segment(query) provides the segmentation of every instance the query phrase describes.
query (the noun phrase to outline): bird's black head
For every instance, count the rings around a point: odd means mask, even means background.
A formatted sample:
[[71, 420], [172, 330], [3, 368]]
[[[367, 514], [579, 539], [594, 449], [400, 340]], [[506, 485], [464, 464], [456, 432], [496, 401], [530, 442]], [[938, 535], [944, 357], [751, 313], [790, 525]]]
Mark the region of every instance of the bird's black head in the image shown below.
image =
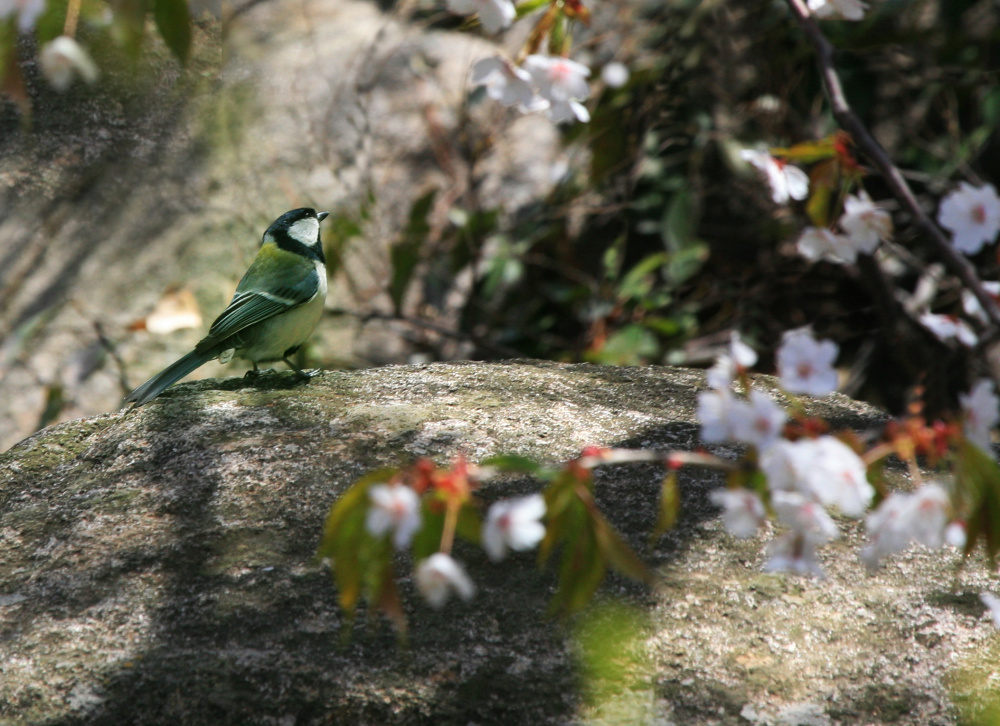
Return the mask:
[[262, 244], [270, 240], [277, 244], [280, 248], [320, 260], [325, 262], [320, 235], [320, 222], [328, 216], [327, 212], [317, 212], [311, 208], [299, 208], [287, 212], [282, 215], [270, 225], [263, 235]]

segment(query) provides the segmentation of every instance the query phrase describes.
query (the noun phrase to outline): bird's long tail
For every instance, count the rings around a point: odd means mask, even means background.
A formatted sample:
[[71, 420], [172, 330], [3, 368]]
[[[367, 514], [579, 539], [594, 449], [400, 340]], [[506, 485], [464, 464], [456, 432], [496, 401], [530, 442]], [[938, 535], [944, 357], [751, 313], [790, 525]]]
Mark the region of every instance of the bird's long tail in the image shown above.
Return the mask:
[[137, 406], [142, 405], [161, 394], [164, 390], [208, 361], [217, 356], [209, 353], [192, 351], [135, 389], [124, 398], [125, 402], [134, 402]]

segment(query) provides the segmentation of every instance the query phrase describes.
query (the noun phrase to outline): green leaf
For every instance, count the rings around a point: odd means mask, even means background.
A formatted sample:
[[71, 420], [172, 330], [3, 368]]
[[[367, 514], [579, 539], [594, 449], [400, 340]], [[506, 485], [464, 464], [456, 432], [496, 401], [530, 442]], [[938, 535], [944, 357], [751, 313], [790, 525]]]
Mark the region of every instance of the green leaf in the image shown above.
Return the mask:
[[536, 476], [540, 474], [543, 470], [542, 465], [530, 458], [517, 455], [504, 454], [488, 458], [480, 462], [480, 466], [487, 467], [491, 467], [504, 472], [528, 474]]
[[153, 14], [156, 25], [167, 46], [182, 64], [186, 64], [189, 57], [192, 38], [192, 24], [186, 0], [153, 0]]
[[519, 19], [548, 5], [551, 0], [524, 0], [516, 5], [517, 19]]
[[333, 505], [325, 523], [324, 532], [316, 557], [320, 559], [327, 558], [332, 561], [334, 579], [337, 585], [341, 608], [349, 615], [353, 613], [363, 592], [378, 587], [378, 582], [372, 583], [370, 573], [384, 571], [384, 562], [391, 558], [391, 547], [384, 539], [376, 540], [366, 530], [365, 521], [369, 504], [368, 491], [371, 486], [388, 481], [397, 471], [391, 469], [381, 469], [360, 479]]
[[443, 510], [436, 501], [432, 504], [431, 497], [425, 497], [421, 507], [422, 523], [421, 527], [414, 537], [412, 547], [413, 556], [415, 561], [419, 561], [430, 556], [439, 550], [444, 526], [445, 515]]
[[708, 245], [696, 236], [701, 214], [698, 199], [686, 184], [673, 195], [663, 217], [661, 233], [665, 245], [670, 254], [667, 266], [667, 276], [672, 283], [678, 284], [692, 277], [702, 266], [709, 254]]
[[456, 524], [456, 535], [473, 544], [479, 545], [481, 540], [482, 520], [478, 507], [471, 503], [467, 503], [460, 508]]
[[970, 554], [982, 538], [987, 556], [993, 566], [1000, 548], [1000, 468], [995, 460], [976, 445], [964, 440], [958, 450], [956, 458], [955, 475], [960, 500], [967, 502], [968, 511], [965, 555]]
[[657, 521], [650, 539], [651, 545], [665, 533], [674, 527], [678, 518], [680, 507], [680, 501], [677, 471], [669, 471], [662, 483], [658, 512]]
[[659, 350], [659, 343], [656, 337], [643, 325], [635, 323], [626, 326], [611, 335], [600, 350], [588, 352], [585, 357], [592, 362], [610, 365], [639, 365], [658, 354]]
[[408, 222], [399, 241], [390, 249], [390, 258], [392, 269], [389, 290], [396, 314], [401, 316], [404, 298], [420, 258], [419, 252], [429, 233], [428, 217], [438, 190], [432, 190], [415, 201], [411, 207]]

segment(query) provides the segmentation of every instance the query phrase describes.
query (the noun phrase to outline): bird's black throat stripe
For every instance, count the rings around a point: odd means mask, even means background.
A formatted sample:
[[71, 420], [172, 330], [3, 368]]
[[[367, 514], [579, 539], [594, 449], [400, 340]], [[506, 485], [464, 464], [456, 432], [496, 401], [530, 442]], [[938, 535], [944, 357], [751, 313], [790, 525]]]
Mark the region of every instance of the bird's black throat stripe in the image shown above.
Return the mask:
[[272, 238], [279, 248], [289, 252], [302, 255], [310, 259], [315, 260], [325, 264], [325, 257], [321, 243], [317, 239], [317, 244], [314, 246], [307, 245], [292, 237], [285, 230], [276, 230], [272, 232]]

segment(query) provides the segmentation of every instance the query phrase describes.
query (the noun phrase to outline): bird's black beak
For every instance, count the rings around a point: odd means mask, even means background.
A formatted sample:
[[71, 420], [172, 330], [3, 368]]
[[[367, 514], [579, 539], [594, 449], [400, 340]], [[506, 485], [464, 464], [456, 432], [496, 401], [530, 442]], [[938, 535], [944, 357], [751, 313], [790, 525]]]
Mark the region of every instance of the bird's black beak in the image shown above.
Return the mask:
[[328, 215], [329, 217], [329, 212], [320, 212], [316, 214], [318, 221], [322, 222]]

